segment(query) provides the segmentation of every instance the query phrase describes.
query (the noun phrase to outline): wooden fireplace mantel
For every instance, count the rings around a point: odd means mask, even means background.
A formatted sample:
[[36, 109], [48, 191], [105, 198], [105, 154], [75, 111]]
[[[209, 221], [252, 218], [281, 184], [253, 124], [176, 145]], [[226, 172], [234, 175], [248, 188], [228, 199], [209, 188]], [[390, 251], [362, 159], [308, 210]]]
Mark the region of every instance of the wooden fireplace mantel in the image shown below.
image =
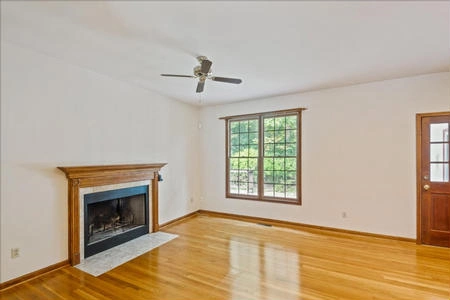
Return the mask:
[[113, 165], [85, 166], [77, 166], [57, 167], [64, 172], [68, 180], [68, 201], [69, 233], [69, 261], [72, 266], [76, 265], [80, 263], [80, 237], [79, 233], [80, 227], [79, 221], [80, 215], [79, 198], [80, 188], [91, 187], [122, 183], [148, 180], [152, 188], [151, 200], [152, 222], [151, 232], [158, 231], [159, 227], [158, 214], [158, 172], [167, 163], [157, 163], [153, 164], [135, 164]]

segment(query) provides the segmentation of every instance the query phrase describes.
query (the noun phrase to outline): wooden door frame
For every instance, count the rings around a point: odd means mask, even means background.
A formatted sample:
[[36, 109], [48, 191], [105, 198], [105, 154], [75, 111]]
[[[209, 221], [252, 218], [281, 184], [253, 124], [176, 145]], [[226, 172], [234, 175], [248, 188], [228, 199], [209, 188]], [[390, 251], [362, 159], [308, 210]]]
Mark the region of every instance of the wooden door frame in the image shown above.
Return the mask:
[[443, 112], [423, 113], [416, 113], [416, 200], [416, 222], [417, 226], [416, 231], [416, 244], [422, 244], [422, 237], [421, 233], [422, 221], [422, 210], [421, 212], [422, 200], [421, 194], [422, 188], [422, 146], [422, 122], [423, 118], [427, 117], [444, 116], [450, 116], [450, 111]]

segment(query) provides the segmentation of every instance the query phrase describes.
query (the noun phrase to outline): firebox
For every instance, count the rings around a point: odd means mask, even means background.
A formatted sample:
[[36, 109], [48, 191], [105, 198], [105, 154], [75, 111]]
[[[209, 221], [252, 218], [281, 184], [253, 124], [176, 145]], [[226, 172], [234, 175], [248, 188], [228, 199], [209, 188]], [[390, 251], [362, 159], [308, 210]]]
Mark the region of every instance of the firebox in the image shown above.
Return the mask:
[[149, 233], [149, 214], [148, 185], [139, 186], [99, 192], [84, 195], [84, 258], [88, 257], [143, 235]]

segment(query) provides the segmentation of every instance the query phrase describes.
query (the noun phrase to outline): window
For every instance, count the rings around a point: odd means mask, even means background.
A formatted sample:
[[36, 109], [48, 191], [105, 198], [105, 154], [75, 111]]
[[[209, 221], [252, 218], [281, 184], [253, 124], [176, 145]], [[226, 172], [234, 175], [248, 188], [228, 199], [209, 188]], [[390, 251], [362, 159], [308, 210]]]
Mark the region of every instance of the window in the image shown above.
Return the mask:
[[271, 201], [297, 204], [301, 203], [300, 190], [300, 163], [301, 112], [303, 108], [296, 109], [247, 115], [224, 117], [226, 124], [226, 194], [227, 198], [236, 198], [267, 201]]
[[450, 146], [449, 135], [449, 123], [436, 123], [434, 124], [430, 124], [430, 181], [435, 182], [449, 182], [449, 150]]

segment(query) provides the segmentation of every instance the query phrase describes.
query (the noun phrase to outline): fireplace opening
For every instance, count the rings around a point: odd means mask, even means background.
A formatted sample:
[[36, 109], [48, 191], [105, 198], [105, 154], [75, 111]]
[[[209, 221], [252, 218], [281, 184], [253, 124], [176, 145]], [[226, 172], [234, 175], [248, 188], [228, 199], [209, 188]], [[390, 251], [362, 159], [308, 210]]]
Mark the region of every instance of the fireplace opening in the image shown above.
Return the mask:
[[149, 233], [149, 216], [148, 185], [113, 190], [88, 194], [84, 195], [84, 258], [88, 257], [143, 235]]

